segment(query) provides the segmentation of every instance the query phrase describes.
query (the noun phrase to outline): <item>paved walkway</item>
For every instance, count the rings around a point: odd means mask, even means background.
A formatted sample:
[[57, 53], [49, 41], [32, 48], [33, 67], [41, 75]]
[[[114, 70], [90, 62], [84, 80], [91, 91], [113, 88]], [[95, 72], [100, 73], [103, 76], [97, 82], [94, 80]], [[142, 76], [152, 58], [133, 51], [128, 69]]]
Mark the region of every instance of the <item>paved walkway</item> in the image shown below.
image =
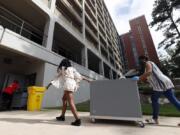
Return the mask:
[[71, 126], [70, 124], [74, 119], [71, 113], [67, 112], [66, 122], [59, 122], [55, 120], [55, 116], [59, 115], [59, 111], [55, 110], [43, 110], [45, 111], [37, 112], [18, 111], [4, 112], [0, 112], [0, 135], [180, 135], [180, 127], [176, 126], [179, 121], [180, 123], [180, 118], [165, 117], [161, 117], [160, 120], [161, 122], [159, 126], [146, 125], [146, 127], [144, 128], [140, 128], [133, 123], [126, 122], [108, 121], [100, 121], [96, 123], [91, 123], [89, 117], [89, 113], [79, 113], [82, 119], [82, 126], [78, 127]]

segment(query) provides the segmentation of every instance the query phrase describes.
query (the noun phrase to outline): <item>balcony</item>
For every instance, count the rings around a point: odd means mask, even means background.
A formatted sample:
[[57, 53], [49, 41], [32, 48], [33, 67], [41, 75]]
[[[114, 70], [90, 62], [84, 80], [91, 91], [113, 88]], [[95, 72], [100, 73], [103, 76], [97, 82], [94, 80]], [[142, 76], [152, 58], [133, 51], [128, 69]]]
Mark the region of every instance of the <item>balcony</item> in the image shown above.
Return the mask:
[[100, 41], [107, 46], [106, 39], [102, 34], [103, 33], [99, 33]]
[[85, 16], [85, 20], [86, 26], [88, 26], [94, 35], [97, 36], [97, 32], [98, 33], [96, 25], [95, 26], [93, 22], [92, 24], [92, 22], [88, 16], [86, 14]]
[[111, 79], [111, 75], [110, 70], [111, 70], [109, 66], [107, 64], [103, 63], [104, 67], [104, 73], [105, 77]]
[[98, 56], [95, 55], [92, 51], [88, 50], [87, 55], [88, 53], [88, 68], [93, 71], [99, 74], [100, 74], [100, 58], [99, 60]]
[[99, 25], [102, 25], [100, 26], [104, 29], [105, 28], [104, 21], [99, 15], [97, 16]]
[[96, 15], [92, 12], [91, 8], [86, 4], [85, 5], [86, 16], [87, 14], [89, 17], [96, 26], [97, 24]]
[[53, 44], [52, 51], [73, 61], [77, 63], [82, 65], [83, 64], [82, 60], [82, 56], [81, 54], [83, 47], [83, 45], [70, 33], [63, 27], [57, 23], [56, 22], [55, 27], [53, 40]]
[[102, 45], [101, 47], [101, 53], [103, 57], [107, 60], [108, 60], [108, 54], [106, 50]]
[[[82, 17], [82, 10], [83, 12], [82, 5], [78, 2], [80, 1], [74, 0], [67, 0], [72, 7], [74, 11], [76, 11], [77, 14], [81, 17]], [[65, 1], [66, 0], [64, 0], [64, 1]]]
[[97, 10], [98, 14], [97, 14], [101, 20], [101, 22], [104, 22], [104, 19], [103, 12], [98, 9]]
[[115, 66], [115, 63], [113, 57], [111, 55], [110, 60], [111, 65]]
[[85, 32], [86, 38], [90, 44], [91, 45], [97, 50], [98, 50], [98, 39], [97, 38], [87, 26], [86, 27]]
[[94, 33], [89, 27], [90, 26], [86, 25], [86, 33], [89, 33], [93, 39], [97, 42], [98, 42], [97, 35], [95, 34]]
[[103, 39], [106, 39], [106, 34], [104, 30], [101, 25], [98, 25], [99, 30], [100, 34], [101, 35], [105, 38]]
[[107, 44], [103, 37], [100, 35], [99, 38], [101, 44], [106, 50], [107, 48]]
[[[24, 1], [19, 3], [20, 4], [15, 5], [12, 3], [6, 3], [5, 1], [1, 1], [2, 3], [5, 7], [2, 7], [4, 6], [0, 6], [0, 25], [4, 26], [3, 27], [8, 29], [30, 40], [40, 45], [42, 45], [43, 41], [43, 38], [47, 38], [47, 35], [44, 35], [44, 31], [46, 20], [45, 14], [43, 15], [29, 4]], [[6, 7], [8, 7], [9, 8], [4, 8]], [[17, 3], [19, 2], [18, 0]], [[24, 12], [21, 11], [23, 10]]]
[[110, 46], [108, 49], [109, 50], [109, 54], [113, 57], [113, 53], [114, 54]]
[[[81, 34], [82, 32], [82, 11], [78, 12], [76, 12], [74, 8], [76, 6], [69, 5], [71, 4], [67, 1], [62, 1], [58, 0], [57, 2], [56, 0], [56, 6], [57, 10], [61, 13], [61, 17], [62, 15], [64, 19], [65, 18], [68, 22], [72, 24], [72, 27], [73, 25], [75, 29], [77, 29]], [[56, 14], [59, 15], [59, 12], [58, 14], [56, 10]]]
[[117, 79], [117, 74], [113, 69], [113, 79]]
[[91, 1], [91, 0], [87, 0], [85, 1], [89, 8], [92, 10], [93, 14], [96, 14], [95, 4], [96, 3]]
[[102, 6], [102, 1], [100, 0], [96, 0], [98, 8], [101, 8]]

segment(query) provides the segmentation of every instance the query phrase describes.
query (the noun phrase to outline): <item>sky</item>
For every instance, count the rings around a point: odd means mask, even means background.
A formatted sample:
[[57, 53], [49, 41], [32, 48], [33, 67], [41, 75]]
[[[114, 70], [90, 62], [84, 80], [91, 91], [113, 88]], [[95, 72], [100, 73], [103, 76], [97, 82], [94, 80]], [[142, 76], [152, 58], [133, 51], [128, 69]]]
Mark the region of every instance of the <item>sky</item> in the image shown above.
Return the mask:
[[[104, 0], [106, 4], [111, 16], [118, 31], [118, 32], [120, 35], [129, 31], [130, 30], [129, 21], [130, 20], [139, 16], [144, 15], [145, 15], [148, 24], [152, 21], [151, 12], [152, 14], [153, 5], [155, 0]], [[149, 28], [156, 48], [156, 49], [158, 52], [158, 54], [163, 53], [163, 50], [158, 50], [158, 44], [163, 40], [163, 36], [162, 32], [156, 31], [155, 32], [155, 27], [151, 28], [150, 26]]]

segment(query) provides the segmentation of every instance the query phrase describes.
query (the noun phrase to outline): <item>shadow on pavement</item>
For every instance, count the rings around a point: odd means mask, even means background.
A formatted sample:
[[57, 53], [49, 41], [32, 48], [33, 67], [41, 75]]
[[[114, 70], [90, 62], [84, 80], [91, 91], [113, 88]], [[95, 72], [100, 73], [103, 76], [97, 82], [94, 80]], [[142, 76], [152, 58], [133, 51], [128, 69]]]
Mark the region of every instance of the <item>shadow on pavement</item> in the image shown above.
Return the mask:
[[169, 125], [161, 124], [157, 125], [151, 124], [147, 124], [145, 123], [146, 126], [158, 127], [162, 127], [173, 128], [180, 128], [180, 126], [176, 125], [178, 126], [173, 125]]
[[[66, 121], [58, 121], [54, 118], [50, 119], [42, 119], [44, 118], [40, 119], [32, 118], [33, 119], [29, 118], [0, 118], [0, 121], [8, 122], [13, 123], [18, 123], [35, 124], [44, 124], [61, 125], [70, 125], [73, 120], [74, 122], [74, 117], [72, 116], [66, 116]], [[89, 117], [85, 116], [82, 116], [81, 118], [82, 122], [82, 126], [89, 127], [108, 127], [113, 125], [114, 126], [128, 126], [128, 127], [130, 126], [135, 127], [137, 126], [135, 122], [120, 121], [108, 120], [96, 120], [96, 123], [92, 123]]]
[[[56, 115], [55, 117], [51, 119], [51, 118], [48, 119], [44, 118], [38, 119], [38, 115], [37, 114], [37, 119], [33, 117], [32, 119], [30, 118], [7, 118], [9, 117], [4, 118], [0, 118], [0, 121], [8, 122], [13, 123], [18, 123], [35, 124], [44, 124], [61, 125], [70, 125], [72, 121], [74, 121], [75, 120], [73, 116], [66, 116], [66, 121], [58, 121], [55, 119]], [[80, 117], [82, 121], [82, 126], [89, 127], [105, 127], [114, 126], [118, 127], [119, 126], [130, 127], [134, 127], [138, 128], [140, 127], [136, 122], [128, 121], [111, 120], [96, 120], [95, 124], [94, 122], [93, 124], [90, 118], [91, 117], [86, 116], [82, 116]], [[180, 128], [179, 126], [171, 125], [164, 125], [162, 124], [158, 125], [144, 124], [147, 126], [152, 126], [165, 127], [176, 128]], [[27, 114], [26, 116], [28, 116]]]

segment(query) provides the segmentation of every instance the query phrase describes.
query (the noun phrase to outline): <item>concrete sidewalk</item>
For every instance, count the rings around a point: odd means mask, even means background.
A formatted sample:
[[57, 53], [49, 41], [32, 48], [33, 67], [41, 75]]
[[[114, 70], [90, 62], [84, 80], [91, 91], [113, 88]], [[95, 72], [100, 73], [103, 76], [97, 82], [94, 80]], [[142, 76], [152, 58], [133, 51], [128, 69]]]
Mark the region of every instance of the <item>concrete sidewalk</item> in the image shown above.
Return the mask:
[[16, 111], [4, 112], [0, 112], [0, 134], [3, 135], [180, 135], [180, 127], [177, 127], [177, 123], [180, 123], [180, 118], [165, 117], [161, 117], [160, 120], [161, 122], [159, 126], [148, 125], [147, 124], [145, 128], [141, 128], [135, 125], [134, 123], [114, 121], [99, 121], [95, 124], [90, 121], [89, 117], [89, 113], [79, 113], [82, 119], [82, 126], [78, 127], [71, 126], [70, 123], [75, 120], [74, 119], [71, 113], [67, 111], [66, 121], [64, 122], [59, 122], [55, 120], [55, 117], [59, 115], [59, 111], [57, 110], [43, 110], [45, 111], [38, 112]]

